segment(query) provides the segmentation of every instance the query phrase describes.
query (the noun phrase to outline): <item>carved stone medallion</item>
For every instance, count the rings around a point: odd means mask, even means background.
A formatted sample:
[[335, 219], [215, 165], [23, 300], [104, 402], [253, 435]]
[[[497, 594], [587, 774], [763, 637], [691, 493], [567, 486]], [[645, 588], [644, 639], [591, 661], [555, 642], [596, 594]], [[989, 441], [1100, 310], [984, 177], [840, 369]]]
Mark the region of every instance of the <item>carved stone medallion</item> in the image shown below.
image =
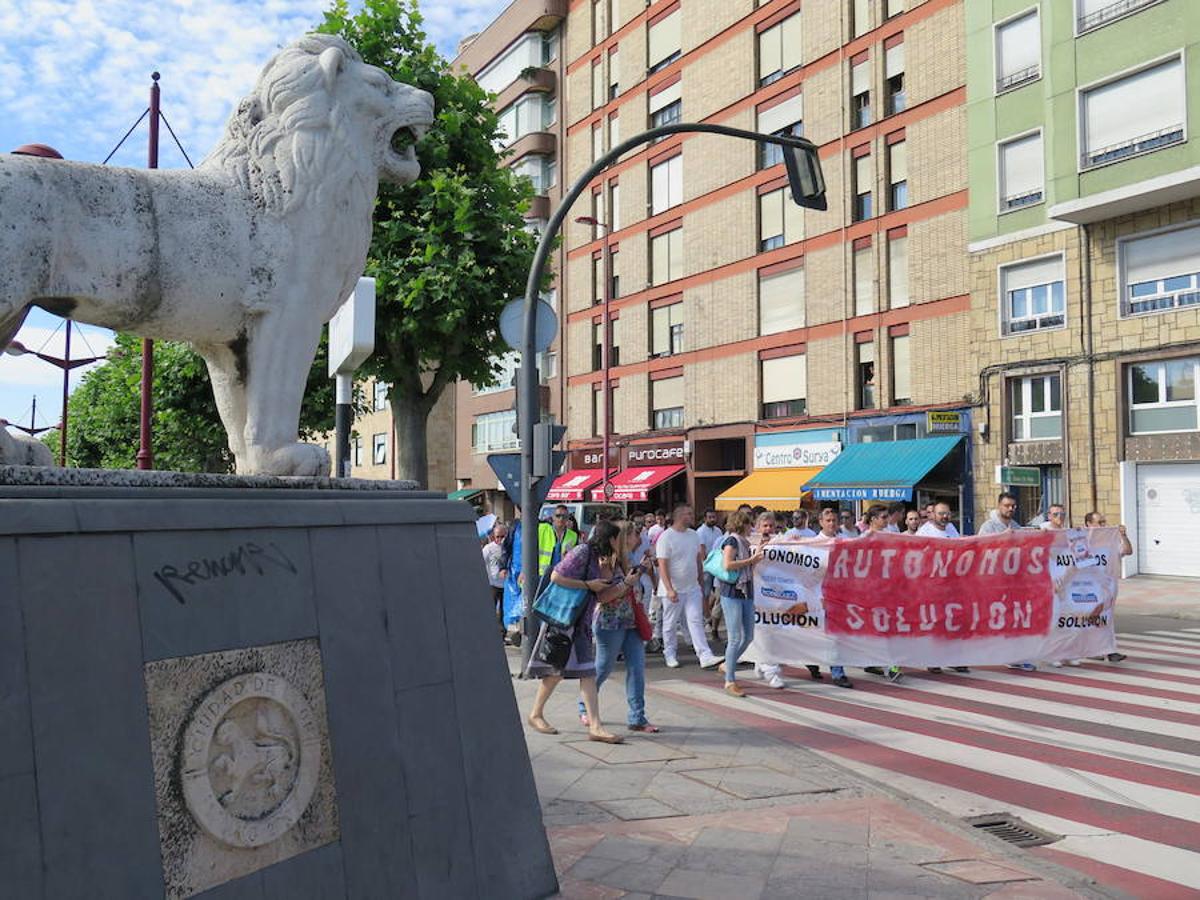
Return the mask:
[[265, 672], [251, 672], [226, 680], [207, 695], [197, 707], [185, 731], [180, 756], [180, 775], [186, 806], [205, 831], [220, 842], [235, 847], [256, 847], [274, 841], [297, 824], [316, 790], [321, 754], [321, 735], [311, 707], [299, 692], [281, 677]]

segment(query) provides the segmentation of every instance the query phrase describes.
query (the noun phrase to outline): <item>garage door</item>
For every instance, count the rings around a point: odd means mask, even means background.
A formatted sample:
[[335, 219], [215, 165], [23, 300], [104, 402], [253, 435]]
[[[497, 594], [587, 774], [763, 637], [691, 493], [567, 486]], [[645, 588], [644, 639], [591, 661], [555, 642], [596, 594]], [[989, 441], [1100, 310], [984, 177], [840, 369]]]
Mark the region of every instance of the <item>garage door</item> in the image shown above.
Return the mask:
[[1146, 574], [1200, 577], [1200, 491], [1200, 463], [1137, 465], [1138, 510], [1137, 545], [1139, 571]]

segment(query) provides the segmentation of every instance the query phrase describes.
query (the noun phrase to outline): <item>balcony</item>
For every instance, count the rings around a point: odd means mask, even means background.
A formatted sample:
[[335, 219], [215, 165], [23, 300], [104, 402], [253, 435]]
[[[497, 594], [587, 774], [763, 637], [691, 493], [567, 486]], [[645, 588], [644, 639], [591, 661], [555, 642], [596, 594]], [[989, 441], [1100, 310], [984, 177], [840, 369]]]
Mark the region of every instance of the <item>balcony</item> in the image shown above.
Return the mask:
[[525, 33], [531, 31], [545, 31], [556, 27], [566, 18], [569, 4], [568, 0], [514, 0], [487, 28], [461, 50], [453, 62], [454, 69], [464, 66], [472, 72], [479, 72], [496, 56]]
[[1040, 188], [1036, 190], [1017, 195], [1005, 197], [1001, 198], [1001, 211], [1005, 212], [1022, 208], [1042, 202], [1043, 198], [1043, 192]]
[[997, 94], [1012, 90], [1028, 82], [1036, 80], [1040, 77], [1040, 64], [1036, 63], [1016, 72], [997, 78], [996, 89]]
[[512, 104], [520, 97], [528, 93], [554, 93], [557, 85], [556, 73], [552, 69], [544, 67], [536, 68], [532, 67], [522, 72], [520, 76], [498, 94], [497, 99], [493, 106], [497, 110], [503, 110]]
[[557, 148], [557, 136], [549, 131], [536, 131], [525, 134], [508, 146], [508, 161], [514, 162], [529, 154], [536, 154], [550, 156], [555, 156]]
[[1084, 170], [1114, 162], [1130, 157], [1184, 142], [1184, 125], [1179, 124], [1118, 144], [1093, 150], [1085, 150], [1081, 155], [1080, 166]]
[[1102, 27], [1114, 21], [1137, 12], [1143, 8], [1159, 3], [1162, 0], [1115, 0], [1117, 1], [1086, 15], [1077, 18], [1077, 34], [1081, 35], [1085, 33]]

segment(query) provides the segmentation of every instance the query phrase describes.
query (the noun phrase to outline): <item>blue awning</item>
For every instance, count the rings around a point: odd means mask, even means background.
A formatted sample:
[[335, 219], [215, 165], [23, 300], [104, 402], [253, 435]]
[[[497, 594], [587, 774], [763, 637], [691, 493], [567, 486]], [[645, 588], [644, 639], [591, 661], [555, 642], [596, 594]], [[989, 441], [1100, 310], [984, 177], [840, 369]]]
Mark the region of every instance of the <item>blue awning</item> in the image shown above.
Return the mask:
[[911, 500], [914, 487], [963, 440], [963, 434], [907, 440], [854, 444], [847, 447], [816, 476], [804, 485], [804, 490], [812, 492], [817, 500]]

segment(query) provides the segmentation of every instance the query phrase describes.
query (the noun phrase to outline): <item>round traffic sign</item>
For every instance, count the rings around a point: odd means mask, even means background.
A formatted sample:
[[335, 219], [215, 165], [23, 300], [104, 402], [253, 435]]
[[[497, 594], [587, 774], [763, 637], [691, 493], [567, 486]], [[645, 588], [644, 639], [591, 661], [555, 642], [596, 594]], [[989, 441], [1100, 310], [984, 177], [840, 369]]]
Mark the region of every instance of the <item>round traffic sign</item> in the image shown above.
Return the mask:
[[[500, 330], [505, 343], [513, 350], [521, 352], [523, 343], [525, 298], [521, 297], [508, 301], [500, 316]], [[541, 353], [550, 347], [557, 333], [558, 321], [554, 307], [540, 298], [537, 302], [534, 340], [536, 352]]]
[[612, 482], [606, 482], [604, 485], [603, 492], [606, 500], [611, 500], [615, 494], [615, 487]]

